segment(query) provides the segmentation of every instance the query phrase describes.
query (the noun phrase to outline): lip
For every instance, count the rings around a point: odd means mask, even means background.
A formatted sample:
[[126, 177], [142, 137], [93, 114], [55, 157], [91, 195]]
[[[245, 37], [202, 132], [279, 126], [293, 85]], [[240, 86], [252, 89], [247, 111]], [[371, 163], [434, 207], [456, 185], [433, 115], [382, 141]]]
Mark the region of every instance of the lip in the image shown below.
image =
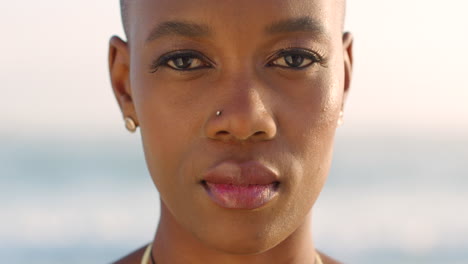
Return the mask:
[[203, 176], [202, 184], [211, 200], [223, 208], [232, 209], [255, 209], [261, 207], [274, 199], [278, 194], [279, 178], [276, 172], [264, 165], [256, 161], [251, 161], [240, 163], [233, 161], [224, 161], [209, 169]]

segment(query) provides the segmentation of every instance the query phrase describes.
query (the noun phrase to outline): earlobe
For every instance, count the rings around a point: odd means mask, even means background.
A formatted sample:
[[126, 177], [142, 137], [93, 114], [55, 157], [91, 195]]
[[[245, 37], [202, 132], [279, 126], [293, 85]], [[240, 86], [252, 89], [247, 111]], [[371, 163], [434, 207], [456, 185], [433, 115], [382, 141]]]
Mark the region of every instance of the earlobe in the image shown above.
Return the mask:
[[114, 36], [110, 39], [109, 46], [109, 57], [108, 57], [110, 77], [111, 83], [115, 97], [118, 103], [124, 118], [131, 117], [135, 122], [138, 125], [134, 104], [132, 97], [132, 93], [129, 76], [130, 72], [129, 71], [130, 60], [129, 55], [128, 44], [118, 37]]

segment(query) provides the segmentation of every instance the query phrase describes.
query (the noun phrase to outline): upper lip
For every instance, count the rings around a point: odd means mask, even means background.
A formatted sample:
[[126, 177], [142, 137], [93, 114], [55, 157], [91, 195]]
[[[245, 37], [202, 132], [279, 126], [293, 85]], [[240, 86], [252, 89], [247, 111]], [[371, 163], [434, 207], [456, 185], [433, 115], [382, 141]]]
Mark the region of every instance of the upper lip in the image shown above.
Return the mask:
[[221, 162], [210, 168], [204, 173], [202, 182], [206, 182], [216, 184], [248, 185], [265, 185], [278, 182], [279, 178], [278, 173], [272, 169], [257, 161], [238, 162], [230, 160], [226, 160]]

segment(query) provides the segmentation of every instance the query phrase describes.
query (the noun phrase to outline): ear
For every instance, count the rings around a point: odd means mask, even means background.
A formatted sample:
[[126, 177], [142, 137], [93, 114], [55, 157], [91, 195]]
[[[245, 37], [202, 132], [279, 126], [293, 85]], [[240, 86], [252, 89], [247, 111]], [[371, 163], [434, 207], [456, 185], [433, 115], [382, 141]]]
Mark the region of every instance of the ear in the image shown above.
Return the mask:
[[351, 33], [345, 32], [342, 37], [343, 52], [344, 74], [344, 87], [342, 103], [341, 108], [339, 115], [337, 123], [340, 127], [343, 123], [344, 105], [347, 99], [349, 91], [351, 80], [352, 75], [353, 59], [353, 53], [352, 49], [353, 45], [353, 37]]
[[132, 93], [129, 76], [130, 74], [129, 70], [130, 60], [128, 44], [118, 37], [113, 35], [109, 42], [109, 68], [111, 83], [115, 97], [122, 112], [123, 118], [128, 117], [132, 118], [138, 127], [138, 122], [132, 97]]
[[351, 33], [347, 32], [343, 34], [343, 46], [344, 68], [345, 77], [344, 86], [344, 92], [342, 110], [342, 112], [344, 108], [344, 104], [348, 95], [351, 82], [353, 63], [353, 37]]

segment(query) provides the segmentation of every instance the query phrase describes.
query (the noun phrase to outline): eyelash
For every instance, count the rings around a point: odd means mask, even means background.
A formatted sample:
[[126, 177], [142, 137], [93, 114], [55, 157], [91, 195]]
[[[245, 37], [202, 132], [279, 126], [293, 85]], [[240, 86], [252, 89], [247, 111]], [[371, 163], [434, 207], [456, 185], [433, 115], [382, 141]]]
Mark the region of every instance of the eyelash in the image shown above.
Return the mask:
[[[273, 67], [277, 67], [289, 69], [294, 70], [302, 70], [317, 63], [324, 65], [324, 61], [323, 56], [316, 52], [301, 48], [286, 48], [288, 49], [283, 49], [279, 51], [269, 58], [266, 66]], [[298, 56], [304, 59], [310, 60], [310, 63], [300, 67], [291, 67], [279, 65], [275, 64], [274, 62], [281, 58], [286, 61], [286, 56]]]
[[[150, 67], [151, 68], [150, 73], [154, 73], [161, 67], [168, 67], [174, 70], [179, 71], [190, 71], [208, 68], [210, 68], [215, 64], [207, 58], [207, 57], [196, 51], [190, 50], [178, 50], [180, 51], [175, 51], [164, 54], [153, 62]], [[310, 66], [314, 64], [318, 63], [322, 64], [324, 60], [322, 56], [315, 52], [306, 49], [300, 48], [290, 48], [286, 49], [282, 49], [269, 58], [266, 66], [271, 67], [277, 67], [295, 70], [301, 70]], [[312, 61], [306, 65], [299, 67], [291, 67], [278, 65], [273, 62], [283, 57], [286, 62], [286, 56], [299, 56], [303, 58]], [[186, 69], [180, 68], [176, 68], [172, 66], [168, 65], [168, 63], [173, 62], [177, 59], [181, 58], [185, 58], [196, 59], [200, 60], [203, 65], [198, 67]]]
[[[200, 69], [205, 68], [211, 68], [214, 63], [210, 61], [207, 57], [196, 51], [190, 50], [179, 50], [164, 54], [160, 57], [151, 63], [150, 69], [151, 67], [151, 73], [155, 73], [160, 67], [168, 67], [175, 70], [180, 71], [191, 71]], [[175, 60], [181, 58], [188, 58], [197, 59], [201, 61], [204, 65], [204, 66], [188, 69], [180, 69], [172, 67], [168, 63]]]

